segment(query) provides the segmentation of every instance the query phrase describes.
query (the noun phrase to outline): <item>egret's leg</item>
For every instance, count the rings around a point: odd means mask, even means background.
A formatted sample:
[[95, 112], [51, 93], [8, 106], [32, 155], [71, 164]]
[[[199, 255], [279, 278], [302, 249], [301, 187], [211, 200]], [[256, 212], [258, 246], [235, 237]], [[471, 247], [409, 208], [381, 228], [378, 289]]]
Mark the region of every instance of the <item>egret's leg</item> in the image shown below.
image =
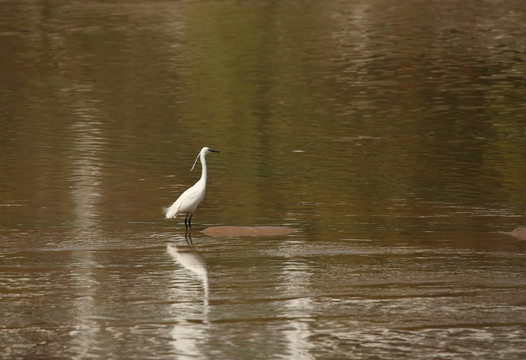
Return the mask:
[[188, 225], [187, 221], [188, 217], [188, 213], [186, 213], [185, 222], [184, 220], [185, 226], [185, 227], [188, 231]]
[[191, 222], [193, 214], [194, 213], [190, 213], [189, 223], [189, 227], [191, 230]]

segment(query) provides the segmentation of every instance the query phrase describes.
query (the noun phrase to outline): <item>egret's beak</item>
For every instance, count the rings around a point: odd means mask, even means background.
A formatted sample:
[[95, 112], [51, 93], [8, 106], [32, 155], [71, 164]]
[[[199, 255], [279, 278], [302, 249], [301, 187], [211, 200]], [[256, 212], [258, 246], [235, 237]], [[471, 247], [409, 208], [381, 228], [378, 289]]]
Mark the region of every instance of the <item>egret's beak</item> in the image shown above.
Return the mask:
[[220, 151], [211, 149], [208, 150], [211, 152], [220, 153]]

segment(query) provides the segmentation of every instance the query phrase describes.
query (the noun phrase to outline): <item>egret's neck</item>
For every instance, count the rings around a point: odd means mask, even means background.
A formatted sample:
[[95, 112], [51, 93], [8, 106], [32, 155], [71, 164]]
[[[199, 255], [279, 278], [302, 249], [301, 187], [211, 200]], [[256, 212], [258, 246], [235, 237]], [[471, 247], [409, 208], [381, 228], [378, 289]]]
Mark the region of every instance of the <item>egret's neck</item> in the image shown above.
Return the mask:
[[205, 156], [204, 154], [201, 154], [200, 159], [201, 164], [202, 168], [202, 174], [200, 180], [201, 181], [205, 183], [206, 183], [207, 179], [207, 167], [206, 163]]

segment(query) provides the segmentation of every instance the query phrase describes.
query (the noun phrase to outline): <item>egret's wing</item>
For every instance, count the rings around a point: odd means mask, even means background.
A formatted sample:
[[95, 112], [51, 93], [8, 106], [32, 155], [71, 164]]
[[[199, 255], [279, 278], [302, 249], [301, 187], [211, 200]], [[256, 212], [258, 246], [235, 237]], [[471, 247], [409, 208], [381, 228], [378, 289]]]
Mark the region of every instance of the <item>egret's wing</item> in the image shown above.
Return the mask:
[[198, 182], [191, 187], [184, 191], [176, 201], [165, 211], [166, 215], [166, 218], [172, 218], [177, 216], [179, 212], [192, 212], [196, 207], [199, 203], [204, 195], [205, 188], [200, 185], [202, 184]]
[[185, 195], [185, 197], [186, 201], [191, 202], [198, 198], [200, 193], [200, 192], [195, 190], [192, 186], [192, 188], [188, 189]]

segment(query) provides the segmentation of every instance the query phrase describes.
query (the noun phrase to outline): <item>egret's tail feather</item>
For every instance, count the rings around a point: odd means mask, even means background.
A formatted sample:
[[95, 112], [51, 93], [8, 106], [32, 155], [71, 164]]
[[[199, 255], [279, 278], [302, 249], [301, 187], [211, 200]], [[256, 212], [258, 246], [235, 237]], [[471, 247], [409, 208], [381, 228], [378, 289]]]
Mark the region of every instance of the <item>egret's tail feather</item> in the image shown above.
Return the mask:
[[164, 208], [163, 211], [164, 212], [166, 219], [176, 218], [174, 217], [176, 217], [178, 213], [178, 209], [174, 206], [170, 206], [172, 207]]
[[164, 214], [165, 214], [167, 219], [171, 219], [177, 216], [178, 213], [179, 215], [179, 209], [181, 206], [177, 201], [176, 202], [172, 204], [173, 205], [169, 207], [164, 209]]

